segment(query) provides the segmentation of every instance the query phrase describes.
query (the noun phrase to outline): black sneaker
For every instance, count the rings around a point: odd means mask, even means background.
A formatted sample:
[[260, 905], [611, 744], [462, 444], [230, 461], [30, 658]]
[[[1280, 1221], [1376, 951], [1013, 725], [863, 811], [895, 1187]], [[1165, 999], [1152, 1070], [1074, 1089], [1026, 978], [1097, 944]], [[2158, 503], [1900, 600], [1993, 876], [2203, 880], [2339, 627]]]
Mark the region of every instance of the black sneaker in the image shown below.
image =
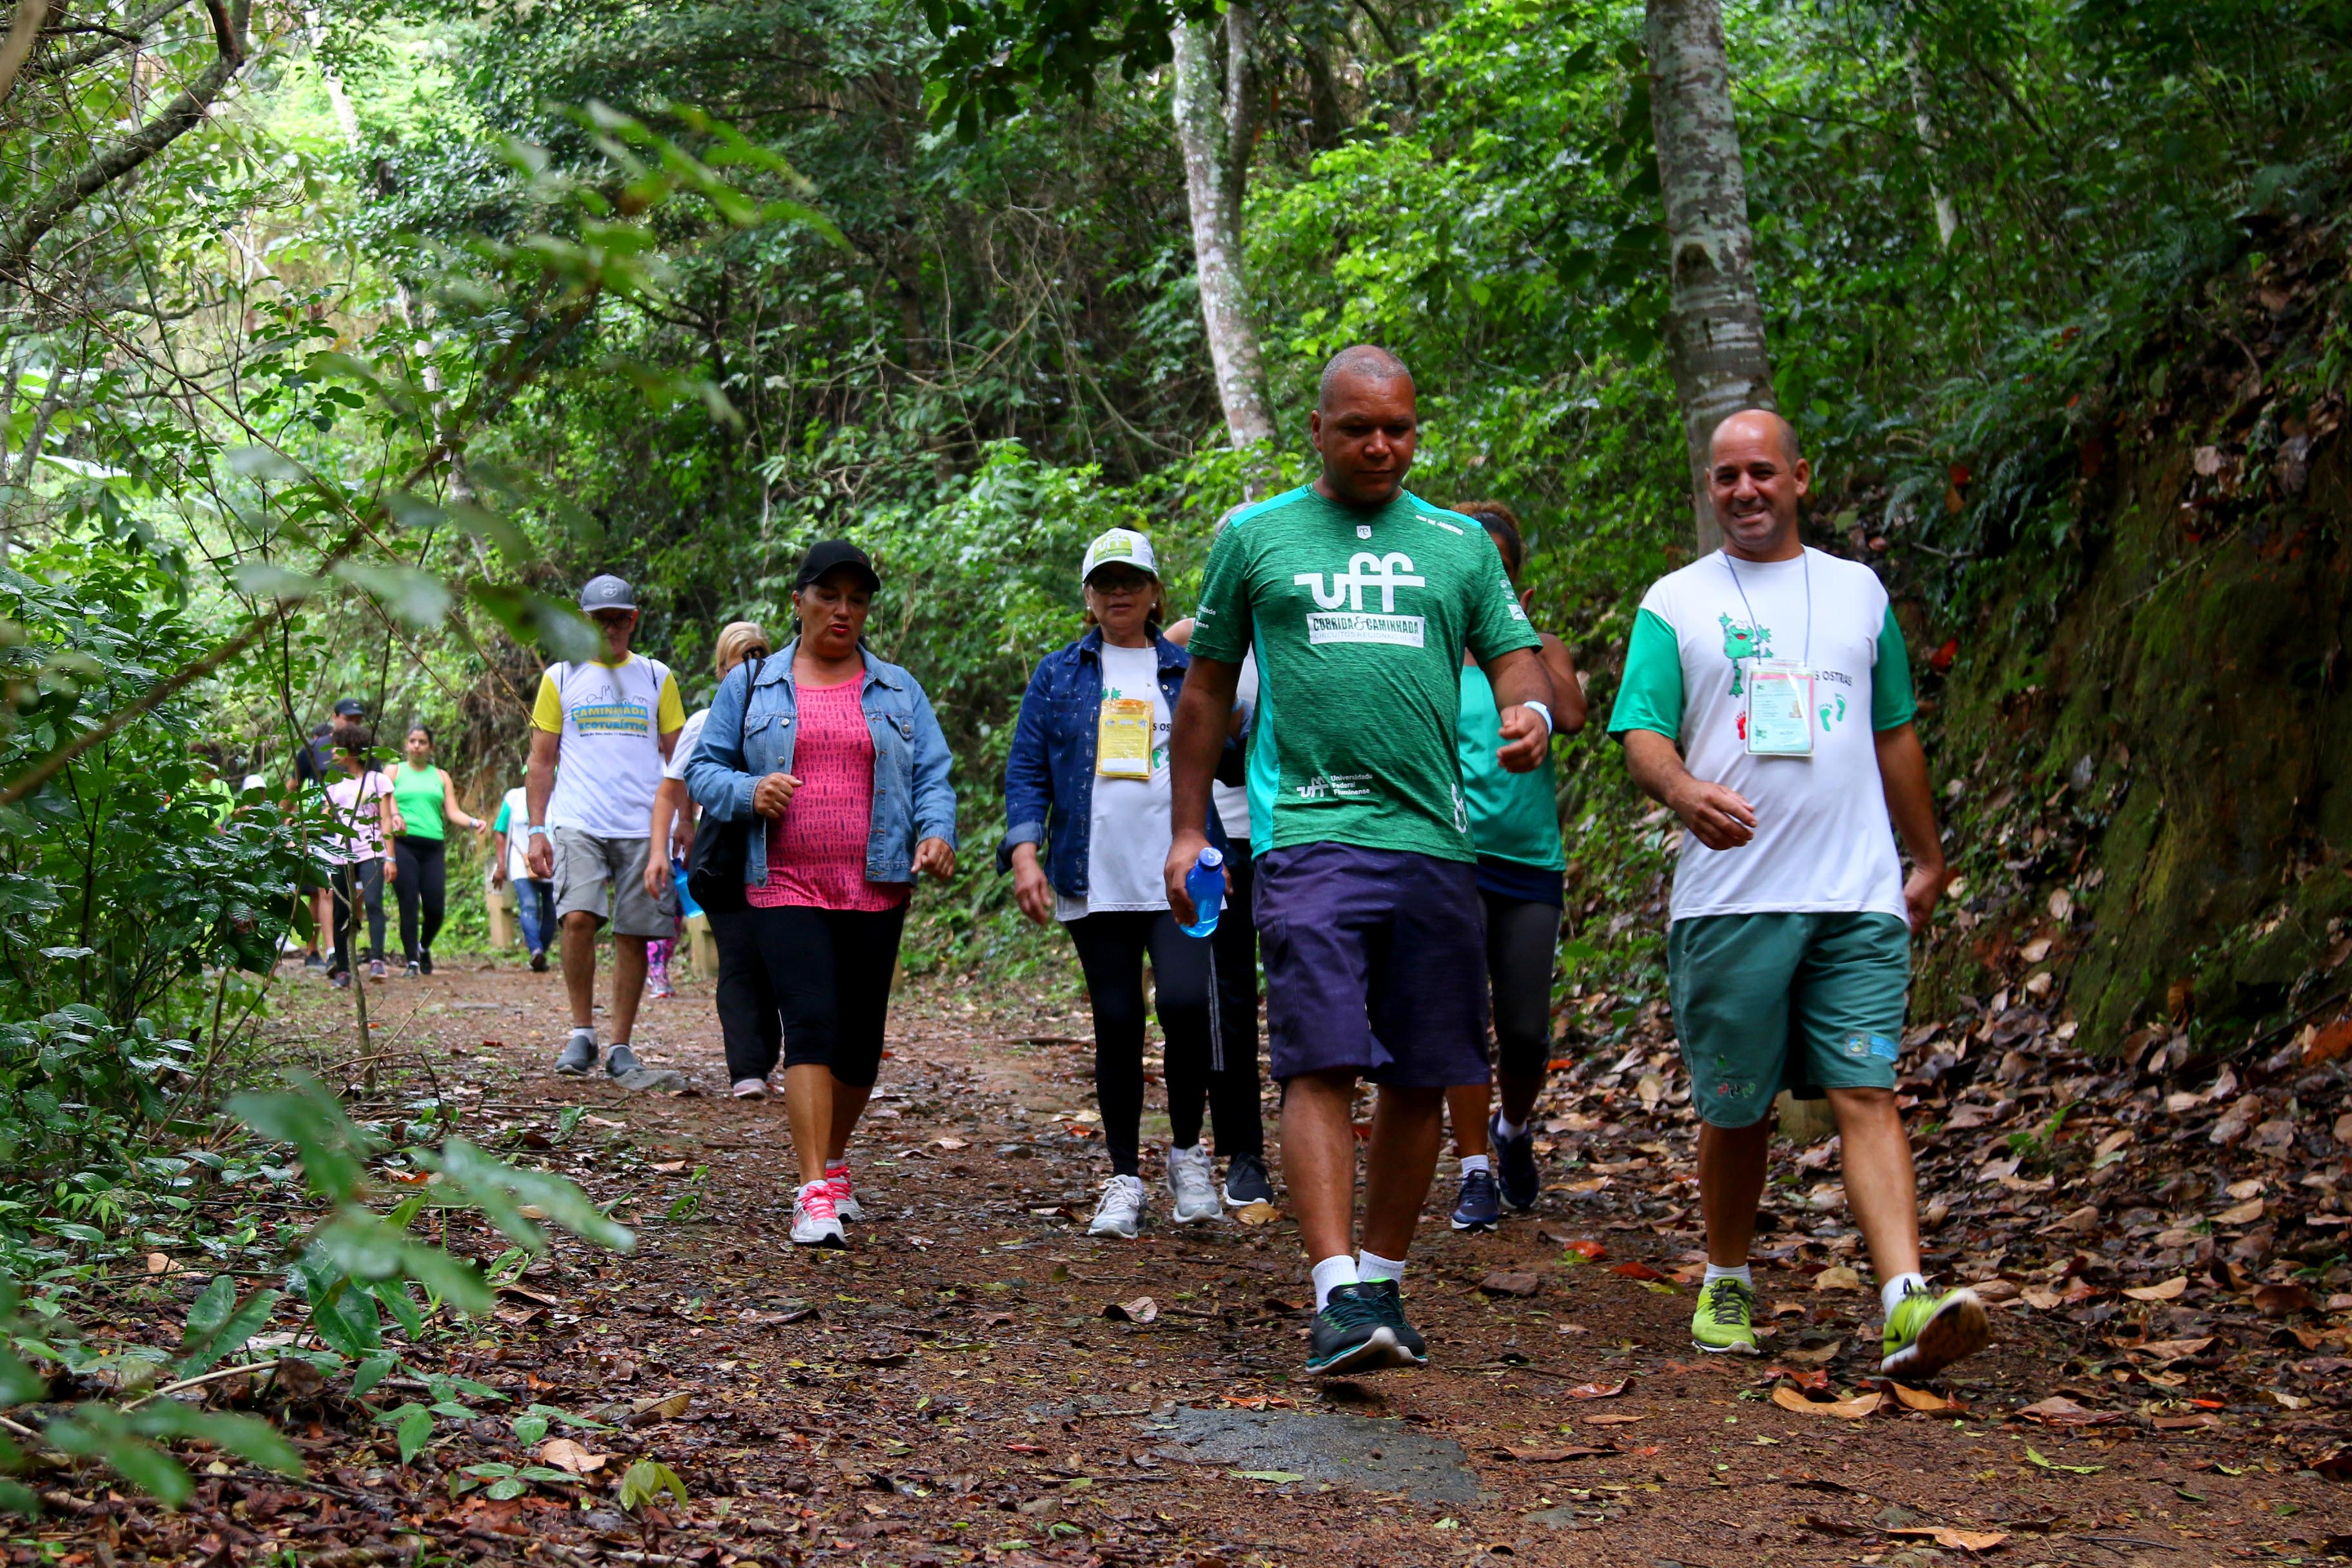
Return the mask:
[[592, 1030], [574, 1031], [562, 1050], [555, 1066], [555, 1072], [567, 1076], [585, 1076], [598, 1060], [599, 1047]]
[[307, 971], [322, 971], [328, 968], [328, 962], [322, 954], [315, 952], [306, 954], [302, 962], [302, 967]]
[[1239, 1154], [1230, 1161], [1223, 1189], [1223, 1201], [1228, 1207], [1241, 1208], [1256, 1202], [1273, 1203], [1274, 1194], [1263, 1159], [1257, 1154]]
[[1336, 1374], [1411, 1363], [1408, 1353], [1400, 1345], [1377, 1287], [1358, 1284], [1337, 1288], [1312, 1321], [1307, 1372], [1318, 1374]]
[[1393, 1279], [1364, 1282], [1358, 1287], [1360, 1291], [1378, 1293], [1377, 1303], [1401, 1350], [1412, 1359], [1400, 1364], [1421, 1365], [1425, 1363], [1427, 1350], [1425, 1340], [1406, 1319], [1402, 1311], [1401, 1284]]
[[412, 978], [418, 977], [420, 973], [420, 966], [418, 963], [413, 960], [404, 964], [404, 978]]
[[1462, 1173], [1457, 1205], [1451, 1217], [1451, 1227], [1456, 1231], [1482, 1232], [1494, 1230], [1500, 1221], [1501, 1210], [1495, 1179], [1488, 1171], [1479, 1170]]
[[607, 1053], [605, 1069], [610, 1078], [620, 1079], [639, 1070], [643, 1066], [628, 1043], [623, 1042], [613, 1045]]
[[530, 967], [533, 973], [546, 973], [549, 966], [546, 952], [542, 949], [532, 952], [530, 961]]
[[1501, 1116], [1496, 1112], [1490, 1116], [1488, 1131], [1497, 1187], [1503, 1200], [1515, 1209], [1524, 1212], [1534, 1208], [1540, 1192], [1540, 1174], [1537, 1167], [1532, 1128], [1524, 1126], [1517, 1136], [1506, 1140], [1497, 1130]]
[[434, 972], [434, 963], [429, 949], [420, 949], [415, 964], [425, 975], [431, 975]]

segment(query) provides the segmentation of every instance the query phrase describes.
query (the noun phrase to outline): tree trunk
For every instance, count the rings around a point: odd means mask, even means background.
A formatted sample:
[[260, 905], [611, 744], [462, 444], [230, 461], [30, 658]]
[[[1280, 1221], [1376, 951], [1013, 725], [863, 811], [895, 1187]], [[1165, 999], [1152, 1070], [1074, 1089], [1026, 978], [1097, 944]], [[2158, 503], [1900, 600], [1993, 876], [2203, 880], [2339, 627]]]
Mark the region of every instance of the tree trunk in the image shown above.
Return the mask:
[[1760, 306], [1752, 271], [1752, 241], [1745, 193], [1744, 166], [1728, 93], [1725, 43], [1717, 0], [1646, 0], [1654, 129], [1671, 261], [1666, 342], [1683, 420], [1694, 490], [1696, 542], [1702, 555], [1721, 542], [1706, 488], [1708, 444], [1718, 423], [1741, 408], [1775, 406]]
[[[1273, 442], [1275, 432], [1257, 334], [1250, 314], [1240, 244], [1240, 212], [1254, 118], [1249, 7], [1236, 0], [1226, 11], [1230, 55], [1223, 82], [1210, 26], [1187, 21], [1173, 29], [1173, 114], [1185, 171], [1199, 292], [1219, 398], [1234, 447], [1245, 454]], [[1253, 461], [1244, 485], [1253, 500], [1272, 479]]]

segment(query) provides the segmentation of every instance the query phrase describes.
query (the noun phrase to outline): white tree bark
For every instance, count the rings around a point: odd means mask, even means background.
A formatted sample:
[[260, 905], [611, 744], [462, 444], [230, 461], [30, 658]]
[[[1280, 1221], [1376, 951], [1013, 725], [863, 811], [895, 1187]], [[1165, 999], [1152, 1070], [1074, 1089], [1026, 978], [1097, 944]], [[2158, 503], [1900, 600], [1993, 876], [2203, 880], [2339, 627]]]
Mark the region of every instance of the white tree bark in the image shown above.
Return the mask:
[[1693, 486], [1696, 544], [1703, 554], [1721, 542], [1706, 484], [1709, 440], [1721, 420], [1742, 408], [1775, 405], [1760, 304], [1755, 283], [1742, 156], [1728, 94], [1725, 45], [1718, 0], [1647, 0], [1646, 14], [1654, 130], [1669, 244], [1671, 291], [1665, 333], [1685, 430]]
[[1943, 191], [1933, 168], [1943, 146], [1939, 130], [1931, 113], [1927, 81], [1915, 42], [1906, 54], [1906, 69], [1915, 108], [1915, 122], [1929, 168], [1930, 195], [1941, 247], [1948, 251], [1958, 226], [1955, 204]]
[[[1173, 28], [1173, 115], [1185, 172], [1200, 300], [1216, 385], [1230, 437], [1236, 449], [1248, 452], [1273, 442], [1275, 433], [1258, 338], [1249, 310], [1241, 247], [1241, 212], [1253, 115], [1249, 7], [1236, 0], [1227, 9], [1229, 68], [1221, 82], [1213, 35], [1208, 26], [1187, 22]], [[1253, 464], [1248, 487], [1254, 500], [1263, 483]]]

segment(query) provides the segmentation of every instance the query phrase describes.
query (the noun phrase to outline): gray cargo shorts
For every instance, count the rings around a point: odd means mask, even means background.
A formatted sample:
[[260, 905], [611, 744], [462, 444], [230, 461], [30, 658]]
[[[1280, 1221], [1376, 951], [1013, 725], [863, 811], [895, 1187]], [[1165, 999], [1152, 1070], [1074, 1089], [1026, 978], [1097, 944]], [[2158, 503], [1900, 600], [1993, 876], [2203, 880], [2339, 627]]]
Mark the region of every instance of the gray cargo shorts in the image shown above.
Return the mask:
[[548, 829], [552, 847], [555, 911], [559, 920], [575, 911], [588, 912], [601, 923], [610, 921], [614, 934], [659, 940], [676, 935], [677, 909], [674, 889], [659, 902], [648, 895], [643, 883], [651, 845], [648, 837], [612, 838], [558, 825]]

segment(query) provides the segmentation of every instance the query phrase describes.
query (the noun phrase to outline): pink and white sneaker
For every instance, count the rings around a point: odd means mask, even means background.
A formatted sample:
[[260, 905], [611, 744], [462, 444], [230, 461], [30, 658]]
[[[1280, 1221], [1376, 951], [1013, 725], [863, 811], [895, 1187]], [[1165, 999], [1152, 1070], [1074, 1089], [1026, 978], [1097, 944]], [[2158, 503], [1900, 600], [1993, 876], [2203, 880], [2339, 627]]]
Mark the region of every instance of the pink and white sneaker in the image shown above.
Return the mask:
[[796, 1193], [791, 1233], [792, 1241], [797, 1246], [846, 1248], [846, 1238], [828, 1182], [821, 1181], [803, 1184]]
[[762, 1078], [746, 1078], [733, 1081], [730, 1091], [732, 1098], [756, 1100], [768, 1098], [771, 1089], [768, 1080]]
[[827, 1167], [824, 1184], [831, 1193], [837, 1216], [844, 1221], [859, 1221], [864, 1218], [862, 1209], [853, 1193], [848, 1166], [844, 1163]]

